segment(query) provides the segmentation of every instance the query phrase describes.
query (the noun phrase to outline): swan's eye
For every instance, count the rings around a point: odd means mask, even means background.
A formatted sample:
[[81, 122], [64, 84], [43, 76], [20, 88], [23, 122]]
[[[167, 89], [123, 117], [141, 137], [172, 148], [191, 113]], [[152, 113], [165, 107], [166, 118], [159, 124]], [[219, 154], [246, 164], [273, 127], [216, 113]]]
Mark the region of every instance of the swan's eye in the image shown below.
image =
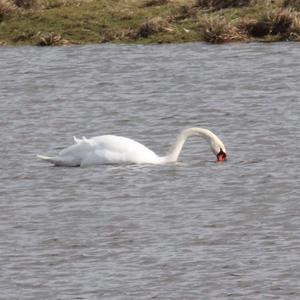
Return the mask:
[[217, 155], [217, 160], [220, 161], [225, 161], [226, 159], [226, 153], [221, 149]]

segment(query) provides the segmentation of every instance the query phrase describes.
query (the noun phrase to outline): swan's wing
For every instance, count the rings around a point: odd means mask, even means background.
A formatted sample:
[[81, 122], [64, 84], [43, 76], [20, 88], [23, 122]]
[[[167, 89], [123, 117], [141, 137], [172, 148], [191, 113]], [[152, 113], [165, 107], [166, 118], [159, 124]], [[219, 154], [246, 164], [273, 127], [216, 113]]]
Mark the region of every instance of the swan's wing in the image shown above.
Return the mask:
[[158, 158], [156, 154], [151, 150], [142, 144], [133, 140], [129, 138], [117, 136], [109, 135], [92, 138], [88, 140], [94, 148], [95, 154], [102, 159], [110, 163], [123, 163], [127, 162], [132, 163], [149, 163], [157, 160]]
[[98, 150], [100, 149], [103, 150], [108, 150], [114, 152], [120, 153], [136, 151], [152, 151], [143, 145], [136, 141], [132, 139], [124, 137], [111, 135], [104, 135], [102, 136], [94, 137], [90, 139], [86, 140]]
[[40, 158], [51, 162], [57, 165], [82, 166], [107, 163], [111, 164], [118, 163], [159, 163], [160, 161], [158, 156], [152, 151], [143, 145], [131, 139], [117, 136], [108, 135], [106, 136], [101, 136], [88, 139], [84, 137], [81, 139], [74, 137], [75, 144], [61, 151], [57, 157], [40, 157]]
[[83, 140], [78, 139], [74, 137], [76, 144], [72, 145], [67, 148], [66, 148], [61, 151], [60, 150], [59, 156], [72, 156], [78, 158], [76, 157], [81, 157], [85, 155], [89, 152], [93, 150], [93, 148], [91, 144], [87, 139]]

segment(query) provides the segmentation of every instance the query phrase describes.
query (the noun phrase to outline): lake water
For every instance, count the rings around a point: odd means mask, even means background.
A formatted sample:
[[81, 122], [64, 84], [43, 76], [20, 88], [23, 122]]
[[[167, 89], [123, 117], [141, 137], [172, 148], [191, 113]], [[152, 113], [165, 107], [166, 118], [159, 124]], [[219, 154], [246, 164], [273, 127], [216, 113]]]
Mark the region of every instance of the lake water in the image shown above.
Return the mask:
[[[300, 43], [260, 44], [230, 44], [215, 46], [199, 43], [163, 45], [95, 45], [46, 48], [30, 47], [0, 47], [0, 123], [1, 127], [0, 166], [0, 299], [111, 299], [115, 300], [152, 299], [300, 299], [300, 198], [299, 185], [300, 135], [299, 131], [300, 107]], [[105, 134], [115, 134], [135, 138], [162, 156], [169, 149], [181, 129], [196, 126], [209, 128], [222, 139], [227, 148], [228, 162], [217, 163], [206, 142], [198, 138], [188, 139], [178, 163], [160, 166], [124, 166], [108, 165], [85, 168], [57, 168], [35, 158], [37, 154], [55, 155], [63, 148], [73, 143], [73, 135], [90, 137]]]

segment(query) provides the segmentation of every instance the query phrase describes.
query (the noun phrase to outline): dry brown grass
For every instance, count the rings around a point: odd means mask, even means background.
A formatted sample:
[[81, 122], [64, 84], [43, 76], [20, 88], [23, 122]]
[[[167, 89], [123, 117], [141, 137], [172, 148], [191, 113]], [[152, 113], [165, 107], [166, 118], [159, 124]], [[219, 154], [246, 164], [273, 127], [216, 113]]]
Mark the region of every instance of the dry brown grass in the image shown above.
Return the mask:
[[182, 20], [191, 18], [195, 18], [199, 12], [198, 8], [194, 6], [185, 5], [181, 5], [177, 8], [177, 12], [174, 16], [174, 20]]
[[228, 8], [245, 6], [250, 4], [251, 0], [196, 0], [195, 3], [196, 6], [207, 9], [216, 9], [216, 10]]
[[158, 6], [168, 4], [169, 2], [169, 0], [146, 0], [148, 1], [144, 1], [141, 6], [144, 7]]
[[260, 38], [270, 34], [271, 30], [271, 24], [268, 22], [260, 20], [252, 20], [248, 21], [240, 23], [239, 27], [246, 31], [247, 33], [247, 34], [251, 36]]
[[115, 41], [123, 41], [132, 39], [136, 38], [136, 34], [135, 33], [132, 29], [128, 29], [118, 30], [117, 31], [108, 29], [109, 30], [105, 30], [101, 35], [100, 41], [101, 43], [105, 43]]
[[[192, 41], [205, 40], [211, 43], [220, 43], [236, 41], [268, 41], [291, 40], [300, 41], [300, 27], [299, 14], [294, 7], [300, 0], [146, 0], [0, 0], [0, 18], [1, 25], [0, 40], [9, 44], [61, 45], [70, 43], [92, 43], [116, 41], [125, 42], [139, 41], [144, 43], [163, 42]], [[55, 7], [63, 7], [60, 9], [49, 9]], [[5, 23], [1, 21], [4, 15]]]
[[288, 40], [293, 41], [295, 41], [300, 42], [300, 14], [295, 12], [294, 11], [294, 16], [293, 21], [290, 27], [289, 32]]
[[228, 42], [239, 41], [243, 41], [247, 39], [246, 35], [232, 22], [228, 22], [224, 17], [211, 17], [206, 18], [201, 22], [199, 27], [202, 38], [206, 41], [210, 43], [216, 44]]
[[40, 34], [40, 35], [36, 37], [38, 41], [36, 43], [37, 46], [56, 46], [69, 45], [70, 43], [69, 41], [65, 39], [59, 34], [58, 34], [51, 32], [52, 33]]
[[46, 9], [58, 7], [69, 6], [71, 5], [78, 6], [82, 3], [90, 0], [13, 0], [15, 5], [21, 8], [28, 9]]
[[283, 6], [286, 7], [294, 8], [295, 9], [299, 10], [300, 8], [300, 0], [284, 0], [283, 2]]
[[165, 19], [161, 17], [155, 17], [145, 22], [140, 26], [136, 32], [136, 38], [146, 38], [153, 34], [165, 31], [169, 31], [170, 33], [173, 29], [170, 26], [169, 22]]
[[285, 9], [284, 10], [276, 11], [270, 14], [270, 20], [272, 25], [271, 30], [271, 34], [275, 35], [278, 34], [286, 34], [289, 32], [294, 20], [294, 13], [289, 10]]
[[12, 12], [16, 10], [16, 7], [11, 1], [7, 0], [0, 0], [0, 21], [7, 15], [8, 15]]
[[288, 9], [278, 9], [276, 10], [266, 11], [257, 19], [248, 21], [240, 25], [240, 28], [244, 29], [250, 36], [257, 37], [262, 37], [268, 35], [278, 36], [278, 39], [283, 40], [298, 40], [300, 32], [300, 22], [299, 13]]

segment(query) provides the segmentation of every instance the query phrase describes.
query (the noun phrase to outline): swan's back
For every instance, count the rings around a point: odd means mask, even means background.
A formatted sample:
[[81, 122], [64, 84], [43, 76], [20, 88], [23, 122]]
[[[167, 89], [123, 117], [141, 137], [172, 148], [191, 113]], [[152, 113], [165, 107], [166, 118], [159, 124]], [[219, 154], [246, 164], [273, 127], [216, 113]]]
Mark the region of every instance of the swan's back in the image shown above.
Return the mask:
[[153, 154], [155, 153], [140, 143], [132, 139], [126, 137], [111, 135], [102, 135], [104, 136], [99, 136], [91, 138], [87, 140], [92, 146], [98, 149], [104, 149], [108, 151], [115, 152], [115, 153], [126, 152], [131, 153], [135, 151], [140, 153], [144, 153], [145, 154], [147, 152]]
[[[152, 151], [140, 143], [133, 140], [129, 138], [119, 136], [109, 135], [105, 135], [92, 138], [88, 140], [93, 148], [95, 149], [95, 158], [100, 160], [106, 163], [154, 163], [158, 160], [158, 156]], [[88, 164], [91, 162], [87, 162]]]
[[76, 139], [76, 144], [69, 147], [69, 148], [62, 150], [59, 154], [60, 157], [68, 158], [72, 157], [75, 161], [79, 161], [79, 165], [84, 166], [98, 164], [102, 164], [139, 163], [158, 163], [159, 157], [152, 151], [143, 145], [129, 138], [111, 135], [105, 135], [103, 136], [99, 136], [88, 139], [83, 138], [82, 140]]

